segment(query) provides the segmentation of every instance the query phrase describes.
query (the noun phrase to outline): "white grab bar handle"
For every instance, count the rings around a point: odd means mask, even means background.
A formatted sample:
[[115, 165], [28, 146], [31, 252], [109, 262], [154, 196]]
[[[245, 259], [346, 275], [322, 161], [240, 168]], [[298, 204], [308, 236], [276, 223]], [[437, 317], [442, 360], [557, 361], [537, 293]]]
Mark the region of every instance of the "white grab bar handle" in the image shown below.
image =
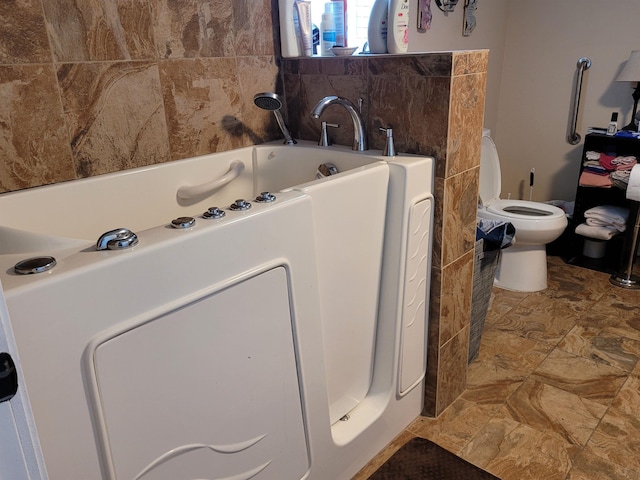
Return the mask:
[[197, 185], [185, 185], [178, 188], [177, 193], [178, 198], [185, 200], [212, 194], [229, 183], [241, 174], [245, 167], [244, 163], [241, 161], [232, 161], [227, 172], [221, 176], [209, 182]]
[[578, 112], [581, 94], [582, 82], [584, 71], [591, 67], [591, 60], [587, 57], [581, 57], [578, 61], [577, 65], [578, 69], [573, 103], [573, 112], [571, 120], [570, 132], [568, 135], [567, 140], [571, 145], [575, 145], [579, 143], [582, 137], [576, 132]]

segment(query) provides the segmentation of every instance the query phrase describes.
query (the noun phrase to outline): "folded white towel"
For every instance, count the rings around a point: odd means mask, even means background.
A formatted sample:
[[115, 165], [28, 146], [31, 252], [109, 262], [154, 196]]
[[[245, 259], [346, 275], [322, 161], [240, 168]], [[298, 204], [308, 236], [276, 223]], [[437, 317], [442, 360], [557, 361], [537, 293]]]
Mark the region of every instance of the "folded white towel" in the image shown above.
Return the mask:
[[595, 239], [608, 240], [620, 232], [616, 229], [612, 227], [604, 226], [591, 226], [583, 223], [576, 227], [575, 233], [583, 236]]
[[611, 223], [608, 221], [603, 221], [598, 218], [589, 217], [591, 218], [586, 218], [586, 224], [590, 226], [603, 226], [610, 227], [615, 229], [619, 232], [624, 232], [626, 229], [626, 224]]
[[584, 212], [585, 219], [589, 218], [593, 218], [597, 219], [605, 224], [620, 226], [626, 225], [629, 212], [627, 208], [609, 205], [600, 205], [587, 210]]

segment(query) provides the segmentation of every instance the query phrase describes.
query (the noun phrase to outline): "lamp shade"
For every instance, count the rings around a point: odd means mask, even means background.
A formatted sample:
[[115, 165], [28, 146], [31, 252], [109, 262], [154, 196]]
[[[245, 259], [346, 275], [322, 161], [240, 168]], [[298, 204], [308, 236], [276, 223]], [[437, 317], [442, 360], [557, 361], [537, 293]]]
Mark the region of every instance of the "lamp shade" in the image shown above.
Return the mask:
[[633, 50], [631, 54], [624, 67], [616, 79], [617, 81], [640, 82], [640, 50]]

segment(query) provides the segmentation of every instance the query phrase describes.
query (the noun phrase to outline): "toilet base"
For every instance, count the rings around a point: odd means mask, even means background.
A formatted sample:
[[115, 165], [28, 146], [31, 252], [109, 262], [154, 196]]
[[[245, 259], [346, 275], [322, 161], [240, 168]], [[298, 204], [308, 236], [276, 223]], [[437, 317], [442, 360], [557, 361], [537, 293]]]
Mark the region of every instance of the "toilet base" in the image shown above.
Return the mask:
[[536, 292], [547, 288], [547, 268], [546, 245], [522, 245], [520, 246], [516, 243], [502, 251], [500, 262], [497, 270], [494, 284], [501, 288], [514, 291], [527, 292]]

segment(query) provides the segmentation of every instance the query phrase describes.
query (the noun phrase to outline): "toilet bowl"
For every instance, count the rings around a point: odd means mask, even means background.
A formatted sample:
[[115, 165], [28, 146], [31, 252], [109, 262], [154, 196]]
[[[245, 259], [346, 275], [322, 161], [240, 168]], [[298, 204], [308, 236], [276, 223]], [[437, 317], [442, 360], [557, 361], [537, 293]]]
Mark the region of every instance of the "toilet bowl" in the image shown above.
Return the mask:
[[478, 209], [478, 218], [512, 223], [516, 230], [515, 239], [512, 246], [503, 250], [496, 274], [495, 283], [498, 287], [515, 291], [532, 292], [547, 289], [547, 272], [546, 245], [559, 237], [567, 226], [567, 219], [564, 211], [557, 207], [543, 203], [521, 200], [505, 200], [499, 198], [501, 187], [501, 174], [498, 153], [488, 129], [483, 129], [480, 167], [479, 194], [481, 203]]

